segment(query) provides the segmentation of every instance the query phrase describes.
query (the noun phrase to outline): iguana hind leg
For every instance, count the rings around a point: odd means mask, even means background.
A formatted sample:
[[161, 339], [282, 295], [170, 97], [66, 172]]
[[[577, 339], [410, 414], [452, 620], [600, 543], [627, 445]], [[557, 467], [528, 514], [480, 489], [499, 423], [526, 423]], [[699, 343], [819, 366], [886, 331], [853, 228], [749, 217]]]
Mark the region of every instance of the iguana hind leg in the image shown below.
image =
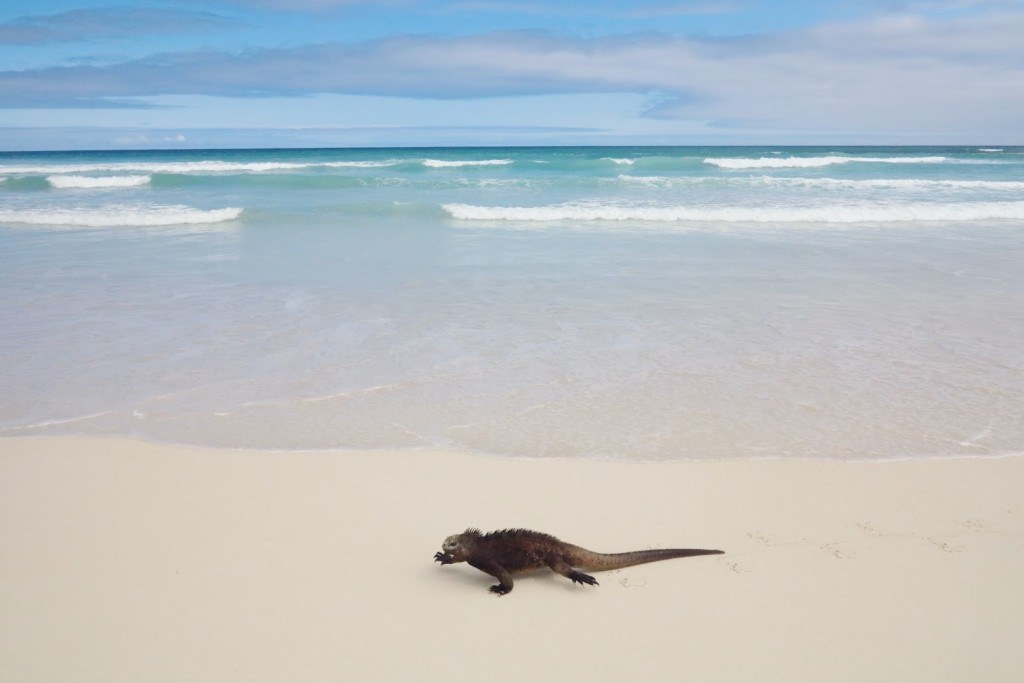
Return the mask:
[[574, 583], [590, 585], [599, 585], [596, 579], [589, 575], [573, 569], [566, 561], [560, 558], [556, 558], [548, 561], [548, 566], [557, 573], [569, 579]]

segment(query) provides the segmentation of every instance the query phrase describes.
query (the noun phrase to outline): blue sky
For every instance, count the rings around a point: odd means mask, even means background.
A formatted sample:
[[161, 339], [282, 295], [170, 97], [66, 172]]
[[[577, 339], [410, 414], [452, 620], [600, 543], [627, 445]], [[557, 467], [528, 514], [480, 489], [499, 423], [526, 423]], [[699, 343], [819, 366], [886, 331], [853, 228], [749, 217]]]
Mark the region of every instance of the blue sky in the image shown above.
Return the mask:
[[1024, 135], [1024, 0], [800, 0], [769, 2], [746, 0], [561, 0], [6, 0], [0, 7], [0, 150], [46, 149], [541, 144], [1023, 144]]

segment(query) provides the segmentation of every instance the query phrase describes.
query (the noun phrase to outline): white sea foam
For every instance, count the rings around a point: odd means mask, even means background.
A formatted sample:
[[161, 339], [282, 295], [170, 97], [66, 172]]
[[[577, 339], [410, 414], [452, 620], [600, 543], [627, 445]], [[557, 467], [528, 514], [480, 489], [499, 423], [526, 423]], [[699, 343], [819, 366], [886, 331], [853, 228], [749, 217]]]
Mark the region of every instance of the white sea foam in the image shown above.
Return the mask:
[[430, 168], [449, 168], [471, 166], [495, 166], [512, 164], [514, 160], [508, 159], [470, 160], [448, 160], [424, 159], [423, 165]]
[[1002, 148], [980, 148], [979, 150], [980, 152], [984, 152], [995, 153], [1002, 152], [1005, 150]]
[[917, 164], [940, 163], [949, 161], [948, 157], [938, 156], [927, 156], [925, 157], [888, 157], [872, 158], [868, 157], [862, 158], [854, 158], [854, 161], [862, 162], [877, 163], [910, 164]]
[[892, 164], [913, 163], [941, 163], [947, 161], [947, 157], [938, 156], [918, 157], [860, 157], [825, 156], [821, 157], [794, 157], [772, 158], [762, 157], [757, 159], [749, 158], [704, 158], [704, 163], [727, 169], [778, 168], [808, 168], [850, 163], [888, 163]]
[[92, 227], [144, 227], [209, 224], [238, 219], [243, 210], [235, 207], [207, 210], [175, 205], [155, 206], [118, 206], [77, 209], [46, 209], [0, 210], [0, 223]]
[[796, 186], [801, 187], [844, 189], [875, 188], [926, 191], [940, 189], [1020, 191], [1024, 189], [1024, 181], [955, 180], [951, 179], [934, 180], [930, 179], [844, 179], [822, 178], [783, 178], [762, 176], [750, 180], [768, 185]]
[[337, 162], [326, 162], [322, 164], [313, 165], [333, 168], [375, 168], [390, 167], [398, 165], [400, 161], [341, 161]]
[[[627, 184], [657, 187], [684, 187], [708, 184], [721, 184], [724, 179], [689, 176], [645, 176], [621, 174], [617, 176], [617, 181]], [[748, 181], [748, 178], [731, 178], [726, 181], [733, 181], [737, 180]]]
[[890, 189], [927, 191], [941, 189], [1012, 191], [1024, 191], [1024, 181], [953, 180], [911, 179], [849, 179], [759, 176], [723, 178], [716, 178], [685, 176], [639, 176], [622, 174], [617, 177], [619, 181], [629, 184], [646, 185], [657, 187], [683, 187], [687, 186], [728, 183], [730, 185], [757, 185], [835, 189]]
[[399, 161], [351, 161], [298, 163], [294, 162], [233, 162], [214, 160], [184, 162], [118, 162], [87, 164], [9, 165], [0, 165], [0, 172], [15, 175], [46, 174], [70, 174], [116, 172], [142, 173], [195, 174], [218, 173], [262, 173], [280, 171], [292, 171], [319, 168], [345, 167], [366, 168], [392, 166], [397, 165]]
[[636, 159], [628, 158], [616, 158], [606, 157], [601, 159], [604, 161], [610, 161], [618, 165], [633, 165], [636, 161]]
[[103, 177], [70, 175], [51, 175], [46, 179], [52, 187], [61, 189], [72, 188], [78, 189], [135, 187], [150, 183], [151, 175], [101, 176]]
[[0, 167], [0, 171], [11, 174], [64, 174], [114, 172], [156, 173], [180, 173], [261, 172], [309, 168], [313, 164], [278, 162], [228, 162], [211, 160], [187, 162], [138, 162], [79, 164], [27, 165], [8, 165]]
[[510, 221], [532, 222], [543, 221], [617, 221], [751, 223], [877, 223], [923, 221], [972, 221], [1001, 219], [1024, 220], [1024, 201], [1007, 202], [911, 203], [884, 205], [873, 203], [807, 207], [754, 207], [719, 206], [711, 207], [677, 206], [652, 206], [604, 203], [572, 203], [533, 207], [504, 207], [461, 204], [445, 204], [441, 207], [452, 217], [459, 220]]

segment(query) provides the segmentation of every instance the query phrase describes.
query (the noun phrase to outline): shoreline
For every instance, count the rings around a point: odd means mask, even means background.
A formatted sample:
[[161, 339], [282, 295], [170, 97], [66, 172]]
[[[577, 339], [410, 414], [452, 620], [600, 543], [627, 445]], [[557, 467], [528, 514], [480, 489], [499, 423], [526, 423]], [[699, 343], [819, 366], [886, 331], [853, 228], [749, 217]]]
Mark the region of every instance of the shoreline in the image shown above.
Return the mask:
[[[121, 438], [31, 437], [0, 439], [0, 678], [23, 681], [188, 680], [439, 680], [555, 678], [678, 680], [681, 670], [696, 681], [1015, 680], [1024, 663], [1018, 644], [1024, 607], [1024, 506], [1018, 502], [1024, 457], [879, 461], [779, 460], [629, 462], [493, 458], [435, 450], [408, 452], [295, 452], [237, 451], [167, 446]], [[442, 568], [430, 559], [444, 537], [467, 528], [528, 527], [604, 553], [658, 547], [721, 547], [726, 555], [668, 561], [596, 574], [600, 587], [580, 587], [547, 571], [518, 577], [512, 594], [499, 598], [486, 591], [493, 579], [463, 564]]]
[[[994, 460], [1024, 458], [1024, 451], [1010, 451], [970, 454], [960, 453], [917, 454], [884, 456], [835, 456], [821, 455], [809, 456], [782, 454], [762, 455], [745, 454], [732, 457], [706, 456], [688, 456], [680, 458], [645, 458], [633, 456], [624, 456], [564, 454], [540, 455], [517, 455], [460, 447], [455, 445], [425, 444], [409, 446], [348, 447], [260, 447], [215, 445], [168, 440], [117, 432], [79, 433], [51, 433], [41, 432], [17, 433], [20, 429], [31, 430], [40, 425], [30, 425], [26, 427], [9, 427], [6, 434], [0, 431], [0, 442], [39, 440], [132, 441], [160, 448], [231, 453], [253, 453], [308, 456], [328, 454], [339, 456], [380, 453], [409, 455], [445, 453], [472, 458], [518, 461], [573, 461], [635, 465], [669, 465], [673, 463], [746, 462], [773, 462], [778, 461], [840, 463], [858, 464], [962, 460]], [[59, 424], [95, 416], [52, 422]]]

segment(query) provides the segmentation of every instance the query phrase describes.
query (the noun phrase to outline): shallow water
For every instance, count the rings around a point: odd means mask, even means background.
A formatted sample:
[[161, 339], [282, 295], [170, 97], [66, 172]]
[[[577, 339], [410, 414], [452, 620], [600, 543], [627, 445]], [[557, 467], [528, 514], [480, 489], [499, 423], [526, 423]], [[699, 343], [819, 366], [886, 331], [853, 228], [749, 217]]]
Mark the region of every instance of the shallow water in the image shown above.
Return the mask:
[[495, 148], [0, 155], [0, 306], [0, 434], [128, 434], [169, 442], [249, 448], [378, 448], [438, 446], [523, 457], [577, 456], [640, 459], [771, 457], [889, 458], [1024, 453], [1024, 154], [1020, 149], [936, 148]]

